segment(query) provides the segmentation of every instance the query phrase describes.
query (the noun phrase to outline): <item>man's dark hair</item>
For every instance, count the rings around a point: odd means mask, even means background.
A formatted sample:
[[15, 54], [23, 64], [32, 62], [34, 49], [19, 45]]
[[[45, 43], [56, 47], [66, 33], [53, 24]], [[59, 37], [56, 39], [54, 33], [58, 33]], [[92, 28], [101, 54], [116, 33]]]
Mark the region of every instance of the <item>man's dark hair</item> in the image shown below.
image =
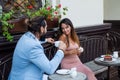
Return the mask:
[[41, 26], [44, 27], [47, 25], [45, 21], [45, 18], [43, 17], [37, 17], [31, 20], [28, 20], [27, 24], [28, 26], [28, 31], [35, 32], [40, 32], [40, 28]]

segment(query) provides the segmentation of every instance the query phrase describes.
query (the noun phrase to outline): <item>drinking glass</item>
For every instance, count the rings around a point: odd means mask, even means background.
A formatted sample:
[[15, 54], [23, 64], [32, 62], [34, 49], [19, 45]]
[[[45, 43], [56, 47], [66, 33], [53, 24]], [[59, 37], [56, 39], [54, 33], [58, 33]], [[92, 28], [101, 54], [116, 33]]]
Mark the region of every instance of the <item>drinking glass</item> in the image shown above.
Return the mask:
[[118, 55], [118, 51], [114, 51], [113, 53], [113, 57], [116, 58], [120, 57]]

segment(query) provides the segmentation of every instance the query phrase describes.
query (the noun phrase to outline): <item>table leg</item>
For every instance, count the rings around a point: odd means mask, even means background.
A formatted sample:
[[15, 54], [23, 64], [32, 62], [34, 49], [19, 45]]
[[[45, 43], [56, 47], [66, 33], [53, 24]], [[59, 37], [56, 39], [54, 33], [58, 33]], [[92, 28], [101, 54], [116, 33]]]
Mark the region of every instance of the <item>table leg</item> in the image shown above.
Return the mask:
[[108, 66], [107, 76], [107, 80], [110, 80], [110, 66]]
[[120, 79], [120, 66], [118, 66], [118, 76]]

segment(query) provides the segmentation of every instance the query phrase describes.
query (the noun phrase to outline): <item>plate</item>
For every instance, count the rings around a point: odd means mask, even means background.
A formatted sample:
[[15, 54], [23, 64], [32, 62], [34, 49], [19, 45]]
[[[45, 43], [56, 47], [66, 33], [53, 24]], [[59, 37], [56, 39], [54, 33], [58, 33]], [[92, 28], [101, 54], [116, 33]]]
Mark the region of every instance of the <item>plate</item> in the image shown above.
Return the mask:
[[[103, 59], [105, 55], [101, 55], [101, 56]], [[114, 57], [112, 55], [109, 56]]]
[[117, 60], [118, 59], [112, 58], [112, 60], [110, 61], [104, 61], [104, 58], [100, 58], [99, 60], [105, 62], [113, 62]]
[[69, 74], [69, 71], [71, 70], [65, 69], [59, 69], [61, 70], [57, 70], [56, 73], [59, 74]]

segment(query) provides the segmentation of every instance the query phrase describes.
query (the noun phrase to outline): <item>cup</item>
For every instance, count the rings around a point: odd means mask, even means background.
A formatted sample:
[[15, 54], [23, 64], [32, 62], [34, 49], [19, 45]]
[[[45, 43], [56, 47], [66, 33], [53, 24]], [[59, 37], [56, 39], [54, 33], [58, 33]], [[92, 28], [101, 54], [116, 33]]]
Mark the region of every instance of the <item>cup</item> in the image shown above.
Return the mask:
[[56, 47], [59, 47], [60, 41], [55, 41], [54, 43]]
[[73, 78], [75, 78], [77, 75], [76, 67], [75, 67], [71, 68], [71, 70], [69, 72], [70, 76]]
[[81, 53], [84, 51], [83, 47], [80, 46], [79, 49]]
[[75, 67], [71, 68], [71, 71], [76, 71], [77, 69], [78, 68]]
[[113, 53], [113, 57], [116, 58], [120, 57], [118, 55], [118, 51], [114, 51]]
[[77, 71], [72, 71], [74, 72], [70, 73], [70, 75], [73, 79], [74, 78], [77, 76]]

